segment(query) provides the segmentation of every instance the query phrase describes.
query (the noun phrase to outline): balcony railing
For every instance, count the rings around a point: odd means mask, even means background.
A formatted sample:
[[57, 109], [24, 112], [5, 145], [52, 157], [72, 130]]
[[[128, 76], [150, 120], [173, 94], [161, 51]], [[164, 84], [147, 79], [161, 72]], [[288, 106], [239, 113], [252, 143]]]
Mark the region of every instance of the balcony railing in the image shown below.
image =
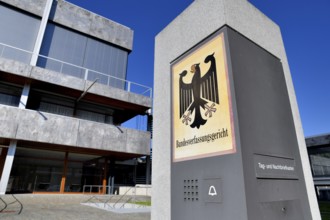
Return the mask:
[[[104, 73], [73, 64], [39, 54], [37, 66], [38, 66], [68, 75], [91, 81], [98, 79], [97, 82], [103, 84], [113, 87], [126, 90], [126, 91], [138, 94], [152, 98], [152, 88], [136, 83], [123, 79], [108, 75]], [[26, 63], [29, 63], [31, 59], [33, 53], [30, 51], [24, 50], [20, 48], [14, 47], [6, 44], [0, 43], [0, 57], [11, 59], [19, 61]], [[47, 67], [43, 67], [46, 65], [47, 63]]]

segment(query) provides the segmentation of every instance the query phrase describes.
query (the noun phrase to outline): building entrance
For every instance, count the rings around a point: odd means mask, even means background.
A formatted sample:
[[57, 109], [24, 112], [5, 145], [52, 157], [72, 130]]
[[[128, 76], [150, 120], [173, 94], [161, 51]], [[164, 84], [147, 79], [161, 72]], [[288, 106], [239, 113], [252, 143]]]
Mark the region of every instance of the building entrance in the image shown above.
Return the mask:
[[[111, 160], [107, 157], [97, 155], [85, 154], [61, 151], [38, 149], [18, 146], [16, 150], [15, 156], [11, 172], [7, 189], [7, 193], [96, 193], [104, 194], [107, 193], [118, 193], [119, 186], [132, 186], [137, 183], [136, 177], [136, 173], [138, 169], [137, 163], [135, 159], [124, 161], [116, 161], [113, 157]], [[2, 148], [2, 152], [6, 158], [6, 148]]]
[[65, 193], [77, 193], [82, 192], [85, 185], [102, 185], [105, 178], [107, 176], [105, 163], [106, 159], [96, 155], [89, 155], [56, 151], [43, 150], [18, 147], [16, 153], [9, 181], [7, 192], [14, 193]]
[[6, 155], [7, 157], [8, 148], [5, 147], [1, 147], [0, 145], [0, 178], [1, 178], [3, 170], [3, 168], [5, 163]]

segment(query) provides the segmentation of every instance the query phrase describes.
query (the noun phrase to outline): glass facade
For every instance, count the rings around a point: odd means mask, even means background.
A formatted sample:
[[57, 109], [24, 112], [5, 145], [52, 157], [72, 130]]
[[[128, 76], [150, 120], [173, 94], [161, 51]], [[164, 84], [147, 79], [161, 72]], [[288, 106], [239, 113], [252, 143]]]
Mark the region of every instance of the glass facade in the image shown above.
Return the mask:
[[5, 160], [7, 153], [8, 148], [6, 148], [0, 145], [0, 177], [2, 174], [3, 169], [5, 162]]
[[9, 84], [5, 84], [0, 82], [0, 104], [2, 104], [12, 106], [17, 106], [19, 105], [20, 97], [22, 92], [22, 88], [18, 86]]
[[[128, 56], [128, 51], [80, 33], [50, 22], [48, 22], [42, 43], [37, 65], [44, 68], [92, 81], [98, 78], [98, 82], [118, 88], [125, 89], [126, 83], [125, 84]], [[26, 63], [30, 63], [31, 58], [41, 22], [41, 18], [32, 15], [12, 8], [0, 2], [0, 57], [16, 60]]]
[[62, 181], [64, 184], [63, 192], [83, 192], [83, 185], [101, 185], [105, 174], [104, 172], [105, 166], [104, 161], [106, 160], [100, 156], [83, 154], [61, 152], [59, 151], [55, 151], [18, 147], [16, 151], [14, 162], [10, 177], [10, 187], [6, 190], [12, 193], [52, 192], [60, 192]]
[[[73, 153], [69, 153], [68, 158], [65, 187], [65, 192], [83, 192], [83, 186], [94, 185], [102, 185], [103, 181], [107, 174], [104, 172], [106, 164], [105, 163], [105, 158], [98, 156], [89, 155]], [[93, 188], [94, 192], [99, 188]]]
[[9, 182], [12, 182], [11, 187], [6, 189], [12, 193], [41, 192], [59, 192], [62, 176], [64, 165], [63, 160], [64, 162], [65, 153], [61, 152], [45, 150], [41, 150], [24, 148], [17, 148], [15, 155], [14, 161], [14, 165], [12, 169]]
[[56, 25], [52, 23], [48, 23], [42, 45], [40, 53], [42, 55], [39, 59], [37, 65], [41, 67], [92, 81], [98, 78], [98, 82], [104, 84], [123, 89], [125, 85], [124, 81], [118, 79], [126, 79], [126, 73], [128, 52], [106, 43], [99, 41], [63, 27]]
[[113, 124], [113, 116], [114, 110], [106, 106], [101, 105], [84, 101], [76, 102], [76, 100], [71, 97], [67, 97], [48, 93], [44, 91], [38, 90], [39, 91], [33, 90], [30, 92], [29, 99], [27, 104], [27, 108], [44, 112], [83, 119], [102, 123]]
[[310, 158], [311, 166], [314, 178], [315, 177], [330, 177], [330, 152], [319, 152], [321, 153], [316, 153], [310, 154]]
[[[326, 139], [326, 136], [322, 136], [318, 137], [315, 137], [315, 140], [313, 138], [307, 139], [307, 141], [308, 151], [313, 178], [314, 180], [315, 190], [322, 218], [325, 220], [330, 219], [330, 212], [329, 214], [330, 206], [330, 145], [315, 145], [314, 141], [317, 141]], [[308, 146], [311, 142], [313, 147]]]
[[[40, 19], [31, 15], [15, 10], [10, 7], [5, 6], [4, 4], [0, 3], [0, 56], [5, 58], [12, 59], [26, 63], [30, 63], [31, 56], [31, 52], [33, 51], [39, 28], [40, 24]], [[4, 44], [9, 45], [10, 47], [3, 45]]]
[[[84, 192], [91, 193], [103, 193], [102, 185], [110, 186], [110, 178], [114, 178], [114, 190], [118, 192], [118, 186], [133, 186], [136, 182], [135, 173], [137, 169], [136, 164], [131, 161], [126, 162], [119, 162], [111, 161], [106, 157], [96, 155], [68, 152], [39, 149], [35, 149], [26, 147], [17, 147], [7, 190], [8, 193], [42, 193], [46, 192], [61, 193], [80, 193]], [[4, 158], [7, 152], [4, 151]], [[103, 192], [109, 193], [108, 190]]]

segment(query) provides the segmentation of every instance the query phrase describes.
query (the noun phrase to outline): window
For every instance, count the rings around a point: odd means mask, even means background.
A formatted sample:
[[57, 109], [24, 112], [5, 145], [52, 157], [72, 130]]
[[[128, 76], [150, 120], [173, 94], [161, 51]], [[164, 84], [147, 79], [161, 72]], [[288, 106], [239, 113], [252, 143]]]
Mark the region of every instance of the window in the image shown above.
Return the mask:
[[8, 191], [15, 193], [40, 192], [59, 192], [64, 166], [65, 152], [52, 151], [46, 150], [41, 150], [18, 147], [15, 154], [14, 164], [12, 169], [10, 178], [12, 179], [13, 183]]
[[83, 185], [102, 185], [103, 179], [106, 179], [104, 170], [106, 165], [105, 163], [105, 159], [100, 156], [74, 153], [69, 152], [66, 161], [66, 152], [49, 150], [18, 147], [16, 152], [10, 179], [12, 183], [8, 189], [8, 192], [15, 193], [49, 192], [60, 192], [61, 183], [65, 178], [65, 183], [64, 192], [83, 192]]
[[13, 106], [17, 106], [19, 105], [20, 97], [22, 92], [22, 88], [18, 87], [18, 86], [6, 84], [0, 83], [0, 104], [8, 105]]
[[[97, 77], [99, 83], [109, 85], [123, 89], [125, 85], [124, 81], [109, 77], [110, 76], [116, 77], [122, 79], [126, 79], [126, 72], [128, 52], [106, 43], [94, 39], [49, 22], [46, 31], [40, 53], [44, 57], [40, 57], [37, 65], [41, 67], [77, 77], [87, 79], [93, 82]], [[87, 73], [85, 68], [90, 69]]]
[[[31, 53], [15, 49], [16, 48], [32, 52], [34, 47], [36, 38], [39, 30], [40, 23], [40, 19], [28, 14], [11, 8], [4, 5], [0, 3], [0, 57], [17, 60], [25, 63], [29, 63], [31, 58]], [[3, 44], [9, 45], [13, 47], [4, 46]]]
[[330, 176], [330, 153], [328, 152], [319, 152], [321, 153], [310, 154], [310, 157], [311, 165], [314, 177], [326, 176]]
[[77, 103], [75, 99], [69, 97], [61, 96], [44, 92], [45, 91], [40, 91], [32, 90], [30, 94], [30, 99], [29, 97], [27, 108], [30, 109], [34, 109], [42, 112], [46, 112], [61, 115], [83, 119], [102, 123], [113, 124], [113, 116], [114, 110], [106, 106], [100, 105], [94, 103], [90, 103], [85, 101], [81, 101]]

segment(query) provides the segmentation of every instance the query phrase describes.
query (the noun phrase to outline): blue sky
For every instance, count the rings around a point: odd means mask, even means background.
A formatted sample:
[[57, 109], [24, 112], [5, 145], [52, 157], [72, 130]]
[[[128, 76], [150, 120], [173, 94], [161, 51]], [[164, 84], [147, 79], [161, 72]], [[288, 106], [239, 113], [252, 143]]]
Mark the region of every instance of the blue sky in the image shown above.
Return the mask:
[[[330, 67], [330, 0], [278, 0], [274, 1], [266, 0], [251, 0], [250, 2], [280, 26], [293, 80], [305, 136], [311, 136], [330, 132]], [[128, 66], [128, 80], [152, 87], [153, 83], [154, 53], [154, 41], [155, 37], [158, 33], [187, 7], [194, 1], [192, 0], [123, 0], [119, 1], [111, 0], [68, 0], [68, 1], [101, 15], [126, 26], [134, 30], [134, 37], [133, 52], [129, 55]]]

